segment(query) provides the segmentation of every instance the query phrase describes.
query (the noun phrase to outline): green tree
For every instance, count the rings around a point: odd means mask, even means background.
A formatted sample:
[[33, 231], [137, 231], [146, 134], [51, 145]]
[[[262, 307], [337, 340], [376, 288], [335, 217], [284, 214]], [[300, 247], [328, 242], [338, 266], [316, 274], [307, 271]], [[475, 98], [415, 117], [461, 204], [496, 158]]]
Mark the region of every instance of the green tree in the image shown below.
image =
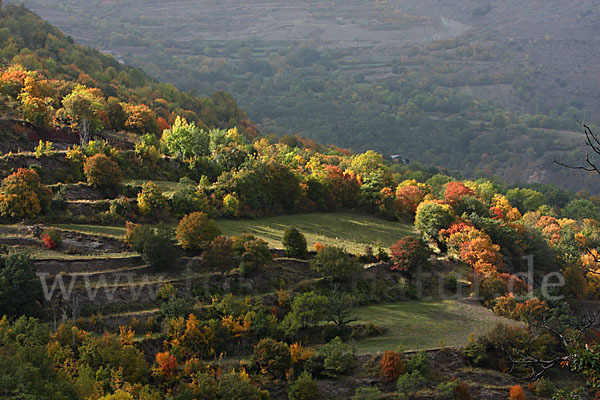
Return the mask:
[[202, 211], [208, 213], [211, 211], [208, 197], [206, 195], [203, 190], [199, 189], [197, 183], [186, 177], [181, 178], [176, 191], [171, 198], [172, 210], [174, 214], [180, 216], [197, 211]]
[[0, 319], [0, 398], [7, 399], [32, 399], [65, 400], [77, 398], [77, 394], [73, 385], [61, 374], [57, 373], [52, 360], [48, 354], [47, 345], [50, 339], [49, 333], [46, 327], [35, 319], [22, 316], [11, 324], [6, 316]]
[[179, 257], [176, 245], [175, 246], [174, 234], [172, 228], [165, 226], [161, 224], [156, 230], [151, 230], [149, 235], [146, 236], [143, 243], [142, 254], [142, 259], [152, 267], [164, 269], [168, 267], [171, 267], [177, 263]]
[[287, 391], [289, 400], [317, 400], [321, 398], [321, 395], [317, 383], [316, 379], [312, 377], [312, 375], [306, 371], [303, 371], [300, 375], [288, 389]]
[[269, 396], [268, 392], [260, 390], [254, 386], [248, 378], [242, 375], [233, 372], [221, 376], [218, 381], [220, 399], [235, 400], [268, 400]]
[[298, 328], [304, 328], [317, 325], [322, 320], [326, 317], [328, 302], [327, 297], [320, 295], [313, 291], [309, 291], [298, 295], [294, 297], [291, 307], [291, 312], [286, 317], [286, 323], [294, 332]]
[[104, 100], [97, 90], [88, 88], [82, 85], [77, 85], [73, 91], [62, 100], [63, 110], [61, 114], [67, 117], [73, 127], [77, 129], [80, 137], [81, 145], [85, 146], [91, 138], [92, 133], [100, 131], [104, 125], [100, 117], [101, 113], [105, 108]]
[[356, 320], [357, 319], [354, 311], [356, 307], [356, 302], [352, 295], [341, 290], [335, 286], [330, 295], [328, 296], [327, 319], [335, 324], [339, 326], [345, 325]]
[[197, 127], [194, 122], [188, 123], [186, 119], [178, 116], [175, 121], [171, 129], [164, 130], [162, 140], [168, 150], [169, 154], [176, 157], [186, 158], [206, 156], [210, 154], [210, 137], [205, 131]]
[[594, 203], [587, 199], [573, 199], [563, 208], [562, 213], [563, 217], [581, 220], [588, 218], [591, 219], [600, 219], [600, 208]]
[[293, 257], [303, 259], [307, 258], [307, 243], [306, 239], [302, 233], [298, 229], [294, 227], [287, 227], [285, 231], [282, 239], [282, 243], [284, 247], [287, 257]]
[[343, 343], [339, 337], [337, 337], [321, 347], [319, 353], [324, 359], [323, 363], [324, 373], [327, 377], [336, 378], [345, 375], [351, 372], [355, 365], [355, 357], [349, 346]]
[[39, 303], [42, 298], [42, 293], [40, 281], [36, 275], [36, 270], [30, 257], [24, 254], [13, 254], [0, 259], [0, 315], [6, 315], [14, 317], [22, 315], [34, 315], [38, 313], [39, 309]]
[[420, 233], [427, 239], [438, 239], [439, 230], [448, 228], [456, 218], [452, 207], [446, 204], [441, 204], [434, 201], [423, 201], [417, 208], [415, 219], [415, 226]]
[[320, 250], [310, 264], [312, 269], [313, 269], [320, 273], [325, 280], [332, 282], [348, 281], [359, 277], [362, 271], [362, 267], [358, 261], [350, 255], [347, 252], [344, 248], [333, 246], [326, 246], [324, 249]]
[[113, 130], [120, 131], [125, 129], [125, 123], [127, 119], [127, 115], [124, 110], [118, 98], [112, 97], [108, 97], [107, 102], [106, 111], [108, 115], [108, 119]]
[[523, 213], [530, 211], [535, 211], [537, 210], [548, 201], [545, 195], [537, 191], [527, 188], [523, 189], [519, 188], [513, 188], [507, 192], [506, 197], [509, 202], [512, 206], [516, 207]]
[[425, 384], [426, 380], [418, 370], [401, 375], [398, 379], [397, 384], [398, 391], [403, 394], [404, 399], [407, 400], [414, 397], [419, 389]]
[[243, 275], [247, 275], [254, 271], [255, 271], [272, 262], [273, 256], [268, 246], [267, 242], [259, 238], [246, 242], [244, 245], [244, 250], [241, 256], [240, 269]]

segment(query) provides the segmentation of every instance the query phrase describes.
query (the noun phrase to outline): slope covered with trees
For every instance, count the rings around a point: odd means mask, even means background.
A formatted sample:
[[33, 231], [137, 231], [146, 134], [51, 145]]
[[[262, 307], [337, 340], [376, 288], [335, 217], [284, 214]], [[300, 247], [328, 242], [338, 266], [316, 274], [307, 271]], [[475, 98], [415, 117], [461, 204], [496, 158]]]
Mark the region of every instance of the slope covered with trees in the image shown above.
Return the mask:
[[121, 65], [114, 58], [87, 47], [77, 45], [68, 37], [23, 7], [6, 6], [0, 13], [1, 42], [0, 58], [10, 67], [3, 70], [2, 82], [3, 112], [5, 118], [21, 118], [39, 128], [49, 128], [57, 124], [73, 127], [79, 131], [124, 130], [139, 134], [159, 134], [171, 125], [179, 115], [204, 127], [230, 128], [237, 126], [245, 132], [245, 128], [251, 129], [245, 115], [238, 107], [230, 95], [222, 92], [215, 93], [210, 97], [199, 97], [191, 93], [180, 92], [172, 85], [158, 82], [150, 78], [141, 70]]
[[113, 51], [131, 65], [141, 66], [152, 75], [188, 90], [192, 87], [205, 95], [221, 89], [231, 92], [263, 131], [296, 134], [360, 151], [371, 149], [475, 176], [499, 175], [507, 182], [554, 183], [565, 189], [598, 191], [593, 179], [582, 175], [574, 178], [552, 163], [556, 155], [574, 160], [581, 148], [573, 132], [579, 130], [575, 118], [595, 124], [595, 78], [597, 61], [594, 50], [595, 42], [585, 35], [595, 30], [594, 17], [600, 11], [594, 1], [581, 1], [565, 10], [561, 2], [514, 2], [498, 4], [483, 0], [447, 1], [441, 6], [434, 1], [364, 1], [292, 2], [255, 0], [242, 6], [236, 1], [209, 2], [201, 7], [190, 1], [171, 2], [169, 8], [159, 1], [29, 1], [25, 3], [86, 44]]

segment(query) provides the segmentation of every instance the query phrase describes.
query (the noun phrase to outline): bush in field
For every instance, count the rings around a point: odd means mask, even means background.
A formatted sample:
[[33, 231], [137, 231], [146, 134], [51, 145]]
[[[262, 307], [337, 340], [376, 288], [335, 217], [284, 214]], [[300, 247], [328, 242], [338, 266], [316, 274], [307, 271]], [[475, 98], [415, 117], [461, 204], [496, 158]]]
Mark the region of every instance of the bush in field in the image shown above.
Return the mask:
[[151, 233], [151, 227], [143, 225], [134, 223], [128, 221], [126, 224], [126, 232], [124, 236], [123, 240], [128, 247], [133, 249], [139, 253], [142, 253], [144, 243], [146, 239]]
[[104, 154], [97, 154], [86, 159], [83, 166], [83, 171], [88, 183], [93, 186], [103, 188], [114, 188], [119, 186], [121, 182], [121, 170], [116, 162], [113, 161]]
[[325, 246], [322, 250], [318, 251], [316, 256], [311, 262], [311, 268], [320, 273], [325, 280], [330, 281], [346, 281], [358, 276], [363, 271], [358, 261], [349, 255], [344, 248], [332, 246]]
[[429, 265], [429, 258], [433, 253], [427, 244], [421, 238], [414, 236], [405, 236], [390, 248], [391, 255], [393, 262], [392, 270], [397, 270], [411, 274], [419, 267], [425, 267]]
[[262, 338], [254, 347], [254, 351], [252, 361], [260, 373], [274, 379], [279, 379], [284, 378], [286, 373], [292, 364], [290, 349], [286, 343], [280, 342], [271, 338]]
[[414, 397], [419, 389], [425, 384], [426, 380], [418, 370], [416, 370], [410, 373], [406, 373], [400, 376], [397, 382], [397, 388], [399, 392], [403, 394], [403, 399], [407, 400]]
[[526, 396], [523, 389], [520, 385], [515, 385], [510, 388], [509, 395], [509, 400], [526, 400]]
[[222, 233], [220, 231], [213, 220], [209, 218], [207, 214], [202, 212], [194, 212], [184, 216], [180, 221], [177, 229], [176, 236], [182, 248], [188, 250], [192, 250], [205, 249], [217, 237]]
[[235, 194], [227, 194], [223, 199], [223, 215], [229, 217], [236, 217], [239, 213], [239, 201]]
[[138, 209], [142, 215], [156, 215], [167, 210], [168, 203], [159, 187], [155, 183], [150, 181], [143, 184], [142, 187], [142, 191], [137, 195]]
[[43, 246], [49, 249], [53, 249], [61, 245], [61, 236], [57, 229], [53, 228], [49, 228], [43, 231], [42, 238]]
[[166, 302], [175, 297], [177, 293], [177, 288], [174, 287], [173, 284], [168, 283], [163, 285], [158, 289], [157, 294], [157, 298], [162, 301]]
[[242, 256], [246, 249], [246, 244], [257, 239], [253, 234], [243, 233], [238, 236], [233, 237], [233, 246], [234, 256], [240, 260], [241, 260]]
[[130, 218], [134, 215], [134, 211], [129, 199], [125, 196], [121, 196], [116, 199], [113, 199], [110, 204], [109, 212], [112, 216], [120, 218]]
[[355, 362], [355, 358], [349, 346], [343, 343], [339, 337], [337, 337], [321, 347], [319, 354], [323, 356], [323, 374], [329, 377], [334, 378], [348, 374], [354, 368]]
[[259, 238], [257, 239], [246, 242], [244, 246], [244, 251], [241, 257], [240, 268], [241, 274], [247, 275], [271, 263], [273, 259], [273, 256], [268, 246], [267, 242]]
[[454, 400], [471, 400], [471, 395], [469, 387], [466, 383], [462, 382], [459, 382], [457, 386], [454, 389]]
[[406, 368], [408, 372], [418, 371], [421, 375], [425, 377], [429, 376], [431, 371], [430, 366], [430, 361], [429, 357], [426, 352], [422, 351], [409, 358], [406, 362]]
[[177, 190], [173, 195], [171, 200], [172, 210], [173, 213], [179, 217], [192, 212], [199, 211], [209, 212], [210, 208], [209, 200], [203, 190], [199, 190], [196, 182], [184, 176], [179, 182]]
[[174, 237], [172, 229], [164, 226], [159, 226], [156, 231], [152, 230], [146, 235], [143, 242], [142, 255], [143, 260], [152, 267], [157, 268], [165, 268], [174, 264], [177, 263], [178, 257], [177, 248], [175, 244]]
[[17, 171], [5, 178], [0, 189], [0, 214], [4, 217], [8, 217], [17, 219], [28, 218], [34, 218], [44, 211], [48, 209], [52, 199], [52, 193], [50, 189], [42, 184], [38, 173], [33, 170], [23, 168], [19, 168]]
[[303, 259], [307, 257], [307, 244], [306, 239], [302, 233], [298, 229], [294, 227], [288, 227], [285, 231], [282, 239], [282, 243], [284, 247], [287, 257], [293, 257]]
[[380, 362], [381, 374], [382, 380], [389, 382], [393, 382], [397, 380], [400, 375], [406, 372], [406, 367], [401, 355], [399, 353], [392, 351], [385, 351], [382, 357]]
[[316, 379], [314, 379], [310, 373], [304, 371], [288, 389], [287, 391], [289, 400], [316, 400], [321, 398]]
[[144, 261], [153, 267], [161, 267], [171, 265], [177, 261], [179, 256], [174, 241], [174, 237], [172, 229], [162, 225], [155, 229], [149, 226], [126, 222], [126, 231], [123, 241], [131, 248], [142, 255]]
[[232, 372], [228, 374], [219, 376], [218, 385], [220, 395], [219, 399], [246, 400], [266, 400], [270, 398], [268, 392], [261, 390], [254, 386], [246, 374]]
[[458, 381], [454, 379], [448, 382], [444, 382], [439, 384], [436, 389], [437, 397], [441, 399], [452, 400], [471, 400], [470, 390], [468, 386], [463, 382]]
[[233, 243], [231, 239], [223, 236], [217, 236], [212, 242], [203, 256], [203, 261], [206, 266], [212, 270], [222, 272], [228, 271], [236, 267], [236, 261], [233, 250]]
[[247, 274], [272, 262], [273, 256], [269, 249], [267, 242], [250, 234], [245, 233], [233, 238], [233, 247], [234, 255], [239, 262], [242, 273]]
[[318, 295], [315, 291], [311, 291], [295, 296], [291, 306], [291, 312], [287, 314], [284, 320], [284, 325], [287, 325], [290, 331], [296, 331], [300, 328], [304, 328], [316, 325], [326, 317], [328, 302], [327, 296]]

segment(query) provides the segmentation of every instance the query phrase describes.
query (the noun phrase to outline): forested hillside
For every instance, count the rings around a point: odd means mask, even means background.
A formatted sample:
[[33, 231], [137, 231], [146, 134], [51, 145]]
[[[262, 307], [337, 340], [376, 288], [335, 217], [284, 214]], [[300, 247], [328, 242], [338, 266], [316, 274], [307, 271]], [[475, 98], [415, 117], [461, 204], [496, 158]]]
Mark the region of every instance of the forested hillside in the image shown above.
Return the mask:
[[110, 50], [131, 65], [141, 66], [150, 74], [185, 90], [194, 89], [205, 95], [224, 89], [232, 94], [264, 132], [296, 134], [360, 151], [372, 149], [389, 154], [400, 154], [413, 161], [459, 171], [470, 177], [498, 175], [508, 182], [555, 183], [565, 189], [599, 191], [592, 178], [582, 175], [574, 177], [552, 163], [555, 157], [572, 162], [581, 157], [578, 120], [595, 123], [598, 64], [592, 35], [599, 6], [590, 0], [568, 5], [561, 1], [496, 3], [482, 0], [464, 2], [408, 1], [365, 1], [288, 2], [255, 0], [241, 5], [235, 1], [205, 2], [173, 1], [168, 4], [158, 1], [82, 1], [26, 0], [26, 4], [81, 41], [100, 49]]
[[209, 97], [201, 97], [177, 90], [173, 85], [162, 83], [150, 78], [141, 70], [119, 64], [115, 58], [92, 49], [75, 44], [73, 40], [23, 7], [9, 7], [4, 8], [0, 16], [0, 56], [4, 64], [11, 63], [2, 74], [2, 112], [4, 118], [21, 118], [39, 129], [53, 128], [56, 123], [68, 127], [76, 127], [84, 119], [90, 120], [93, 131], [126, 129], [139, 134], [159, 134], [173, 122], [178, 115], [182, 116], [204, 128], [231, 128], [237, 126], [245, 132], [247, 127], [251, 136], [257, 134], [229, 94], [218, 92]]
[[[497, 178], [452, 176], [436, 166], [396, 163], [374, 150], [358, 153], [298, 136], [261, 134], [225, 91], [202, 97], [151, 79], [140, 70], [120, 64], [115, 58], [80, 45], [23, 7], [4, 6], [0, 0], [0, 146], [0, 398], [64, 400], [276, 400], [487, 399], [593, 399], [600, 392], [600, 230], [598, 197], [541, 183], [514, 187]], [[417, 82], [410, 90], [449, 112], [464, 99], [467, 108], [480, 106], [457, 94], [446, 99], [438, 89], [426, 97]], [[600, 138], [587, 128], [587, 167], [598, 182]], [[514, 121], [495, 113], [490, 122], [477, 122], [486, 135], [507, 134]], [[412, 106], [404, 112], [438, 127], [445, 115], [422, 114]], [[444, 122], [461, 134], [463, 119], [450, 118]], [[586, 162], [575, 154], [562, 153], [562, 162]], [[428, 21], [400, 14], [410, 24]], [[582, 172], [565, 170], [573, 180]]]

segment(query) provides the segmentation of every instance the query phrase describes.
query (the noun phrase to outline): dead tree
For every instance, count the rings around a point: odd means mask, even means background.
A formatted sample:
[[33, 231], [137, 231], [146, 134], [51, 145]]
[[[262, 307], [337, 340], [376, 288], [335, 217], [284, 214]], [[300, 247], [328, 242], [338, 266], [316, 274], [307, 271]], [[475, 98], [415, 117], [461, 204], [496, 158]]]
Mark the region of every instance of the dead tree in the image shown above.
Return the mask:
[[[521, 379], [534, 381], [539, 379], [549, 370], [557, 366], [570, 365], [575, 358], [585, 336], [600, 317], [600, 309], [576, 324], [580, 325], [575, 329], [562, 329], [551, 320], [544, 316], [538, 321], [532, 321], [529, 326], [530, 334], [529, 341], [516, 351], [510, 348], [510, 344], [500, 341], [498, 344], [502, 352], [508, 360], [511, 366], [509, 373], [515, 374]], [[562, 350], [561, 354], [551, 358], [544, 357], [535, 350], [537, 336], [542, 333], [547, 333], [556, 338]]]
[[[586, 154], [584, 164], [576, 166], [564, 163], [559, 161], [555, 158], [554, 163], [569, 169], [582, 170], [588, 172], [595, 172], [600, 175], [600, 161], [594, 160], [591, 157], [600, 157], [600, 136], [596, 133], [587, 124], [579, 122], [579, 123], [582, 128], [585, 135], [585, 145], [589, 150]], [[600, 263], [600, 256], [596, 253], [592, 252], [588, 247], [587, 251], [594, 259], [598, 263]], [[600, 275], [600, 272], [592, 270], [588, 270], [589, 273]]]

